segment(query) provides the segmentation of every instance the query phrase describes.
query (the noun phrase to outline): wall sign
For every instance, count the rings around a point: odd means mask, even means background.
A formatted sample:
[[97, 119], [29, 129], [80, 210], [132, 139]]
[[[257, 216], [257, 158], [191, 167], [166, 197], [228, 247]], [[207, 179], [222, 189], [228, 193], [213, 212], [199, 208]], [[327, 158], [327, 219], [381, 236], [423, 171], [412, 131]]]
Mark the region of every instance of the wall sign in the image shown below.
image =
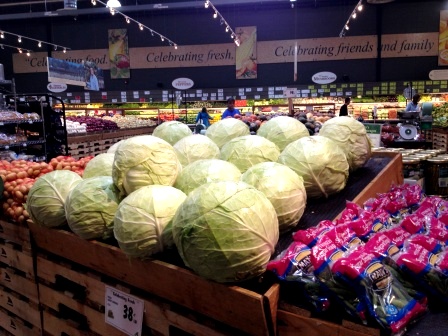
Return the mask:
[[337, 78], [336, 74], [335, 74], [331, 72], [321, 72], [314, 74], [312, 77], [312, 81], [317, 84], [328, 84], [334, 82]]
[[48, 91], [56, 93], [64, 92], [67, 88], [67, 85], [64, 83], [49, 83], [47, 86]]
[[181, 90], [185, 90], [189, 89], [193, 87], [194, 83], [191, 79], [187, 78], [177, 78], [172, 82], [172, 86], [177, 89]]

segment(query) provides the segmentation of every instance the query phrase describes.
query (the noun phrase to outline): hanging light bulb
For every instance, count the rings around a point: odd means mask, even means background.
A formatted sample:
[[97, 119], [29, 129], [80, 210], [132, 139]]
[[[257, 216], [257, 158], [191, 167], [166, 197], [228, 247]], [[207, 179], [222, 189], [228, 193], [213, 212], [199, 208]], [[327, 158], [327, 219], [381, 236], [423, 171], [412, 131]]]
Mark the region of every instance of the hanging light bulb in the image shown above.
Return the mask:
[[0, 38], [4, 39], [5, 38], [3, 30], [1, 33], [0, 31]]
[[207, 8], [209, 7], [209, 1], [207, 0], [204, 5], [206, 9]]
[[213, 15], [213, 17], [215, 20], [218, 16], [217, 11], [215, 11]]
[[24, 52], [22, 50], [22, 49], [19, 48], [18, 51], [20, 53]]
[[106, 6], [107, 7], [112, 8], [121, 7], [121, 5], [120, 1], [116, 0], [108, 0]]
[[54, 45], [54, 51], [58, 50], [57, 49], [57, 45]]
[[110, 11], [111, 15], [115, 15], [115, 9], [112, 7], [110, 7]]
[[96, 6], [94, 5], [96, 5], [96, 1], [95, 0], [91, 0], [92, 5]]
[[236, 38], [234, 42], [236, 45], [237, 46], [239, 47], [240, 45], [240, 41], [237, 39]]
[[66, 53], [66, 48], [64, 48], [63, 51], [63, 53]]
[[31, 54], [29, 50], [28, 50], [26, 54], [28, 56], [32, 55]]
[[164, 39], [164, 38], [165, 37], [161, 36], [161, 40], [163, 43]]
[[150, 32], [153, 37], [154, 35], [154, 33], [151, 29]]
[[358, 5], [357, 10], [361, 12], [363, 10], [363, 6], [362, 3]]
[[38, 43], [38, 47], [41, 48], [42, 46], [42, 44], [40, 40]]
[[140, 22], [139, 24], [139, 29], [142, 30], [145, 28], [143, 26]]
[[230, 28], [228, 27], [230, 26], [226, 26], [226, 27], [225, 31], [228, 32]]
[[2, 44], [0, 45], [1, 49], [4, 49], [4, 45]]
[[21, 36], [18, 36], [18, 42], [21, 43], [22, 41], [22, 40]]
[[126, 16], [125, 19], [127, 24], [128, 23], [129, 25], [130, 21], [130, 18]]
[[174, 47], [177, 51], [178, 47], [177, 44], [174, 44]]
[[347, 23], [345, 26], [346, 31], [347, 30], [349, 30], [349, 27]]
[[234, 38], [234, 34], [232, 33], [230, 37], [233, 39]]
[[357, 13], [355, 12], [353, 12], [352, 17], [354, 19], [356, 19], [357, 15]]

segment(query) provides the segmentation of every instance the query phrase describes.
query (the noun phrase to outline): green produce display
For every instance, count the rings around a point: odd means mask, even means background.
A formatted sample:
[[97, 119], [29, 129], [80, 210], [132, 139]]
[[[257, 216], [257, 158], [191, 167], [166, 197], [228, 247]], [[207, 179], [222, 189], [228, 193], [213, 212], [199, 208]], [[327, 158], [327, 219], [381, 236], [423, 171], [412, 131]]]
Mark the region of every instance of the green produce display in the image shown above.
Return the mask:
[[181, 122], [177, 121], [166, 121], [155, 128], [152, 135], [160, 138], [164, 140], [170, 144], [173, 145], [183, 138], [192, 135], [192, 132], [189, 127], [185, 124]]
[[252, 166], [262, 162], [276, 162], [280, 154], [278, 147], [274, 143], [263, 137], [255, 135], [247, 135], [232, 139], [222, 147], [220, 157], [221, 159], [232, 163], [243, 173]]
[[43, 226], [52, 228], [61, 226], [67, 223], [64, 208], [67, 196], [71, 190], [77, 186], [83, 179], [77, 174], [68, 170], [56, 170], [39, 177], [29, 191], [26, 204], [26, 208], [32, 221]]
[[186, 166], [179, 175], [175, 183], [174, 187], [178, 188], [188, 195], [195, 189], [200, 186], [210, 182], [227, 181], [239, 181], [241, 174], [240, 170], [234, 165], [232, 163], [216, 159], [208, 159], [206, 160], [202, 160], [196, 161]]
[[118, 189], [114, 186], [112, 177], [108, 176], [99, 176], [86, 179], [80, 182], [76, 187], [71, 190], [66, 199], [65, 208], [66, 218], [69, 226], [72, 231], [83, 239], [106, 239], [112, 236], [113, 224], [115, 213], [120, 202]]
[[249, 135], [250, 133], [249, 127], [243, 122], [240, 120], [232, 118], [226, 118], [228, 119], [221, 120], [211, 125], [206, 131], [206, 136], [208, 137], [220, 148], [231, 140], [240, 136]]
[[91, 160], [90, 160], [86, 166], [83, 174], [83, 178], [89, 178], [99, 176], [112, 176], [112, 168], [114, 160], [114, 153], [103, 153], [96, 156]]
[[172, 220], [178, 208], [185, 200], [186, 196], [182, 191], [169, 186], [151, 185], [142, 188], [132, 193], [123, 200], [118, 207], [114, 221], [114, 235], [124, 253], [130, 257], [137, 258], [147, 258], [156, 253], [161, 252], [174, 246], [172, 231]]
[[209, 138], [205, 136], [196, 134], [191, 136], [185, 137], [178, 141], [173, 147], [180, 162], [182, 166], [186, 166], [191, 163], [203, 159], [219, 159], [220, 151], [217, 145]]
[[250, 168], [241, 176], [241, 180], [246, 183], [253, 186], [258, 190], [264, 193], [265, 195], [275, 208], [279, 223], [279, 231], [283, 232], [295, 227], [298, 223], [304, 212], [306, 204], [306, 191], [303, 183], [303, 179], [299, 176], [290, 168], [281, 164], [274, 162], [266, 162], [255, 165]]
[[446, 103], [445, 103], [441, 105], [433, 108], [432, 114], [433, 120], [433, 124], [431, 124], [435, 127], [448, 127], [448, 104]]
[[186, 199], [178, 209], [173, 220], [173, 235], [176, 246], [185, 264], [201, 276], [219, 282], [234, 282], [246, 280], [262, 274], [265, 270], [279, 237], [278, 220], [273, 206], [264, 194], [243, 182], [233, 182], [227, 181], [209, 183], [197, 188], [188, 195]]
[[370, 139], [367, 134], [365, 126], [360, 122], [350, 117], [342, 117], [332, 118], [324, 123], [319, 134], [332, 140], [337, 143], [346, 155], [351, 171], [353, 171], [363, 166], [369, 159], [371, 155], [371, 144]]
[[349, 165], [345, 154], [341, 148], [333, 141], [325, 137], [319, 136], [308, 136], [295, 141], [288, 145], [279, 157], [278, 162], [289, 167], [302, 177], [304, 181], [305, 188], [307, 192], [307, 197], [312, 198], [327, 197], [342, 190], [346, 185], [349, 173]]
[[286, 116], [279, 116], [269, 120], [265, 123], [261, 125], [260, 129], [257, 131], [257, 135], [264, 137], [269, 140], [276, 144], [282, 152], [288, 144], [305, 136], [309, 136], [309, 132], [305, 125], [301, 122], [294, 118]]
[[181, 167], [173, 147], [165, 141], [157, 137], [149, 135], [143, 136], [138, 136], [128, 139], [121, 144], [115, 153], [115, 157], [112, 172], [112, 176], [115, 184], [120, 191], [120, 196], [124, 196], [144, 186], [155, 184], [173, 186]]

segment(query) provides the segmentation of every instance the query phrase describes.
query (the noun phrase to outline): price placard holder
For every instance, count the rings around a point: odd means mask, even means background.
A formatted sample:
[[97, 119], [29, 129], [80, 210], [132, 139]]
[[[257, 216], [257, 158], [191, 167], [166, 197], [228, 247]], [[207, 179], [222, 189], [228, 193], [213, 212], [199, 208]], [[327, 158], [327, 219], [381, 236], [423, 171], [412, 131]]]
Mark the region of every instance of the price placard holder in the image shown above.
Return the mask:
[[105, 286], [105, 322], [121, 331], [127, 335], [134, 336], [142, 336], [142, 327], [144, 307], [144, 301], [134, 296], [133, 296], [109, 286]]

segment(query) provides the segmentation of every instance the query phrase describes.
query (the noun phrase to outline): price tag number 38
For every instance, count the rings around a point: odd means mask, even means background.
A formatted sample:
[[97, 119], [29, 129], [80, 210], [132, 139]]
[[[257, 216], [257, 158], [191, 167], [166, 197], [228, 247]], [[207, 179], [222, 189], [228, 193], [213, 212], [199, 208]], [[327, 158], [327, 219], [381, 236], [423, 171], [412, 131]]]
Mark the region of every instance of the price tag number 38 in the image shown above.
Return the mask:
[[134, 321], [134, 323], [137, 323], [136, 319], [135, 321], [134, 319], [135, 315], [132, 307], [130, 307], [125, 304], [123, 308], [123, 318], [129, 320], [130, 322]]

